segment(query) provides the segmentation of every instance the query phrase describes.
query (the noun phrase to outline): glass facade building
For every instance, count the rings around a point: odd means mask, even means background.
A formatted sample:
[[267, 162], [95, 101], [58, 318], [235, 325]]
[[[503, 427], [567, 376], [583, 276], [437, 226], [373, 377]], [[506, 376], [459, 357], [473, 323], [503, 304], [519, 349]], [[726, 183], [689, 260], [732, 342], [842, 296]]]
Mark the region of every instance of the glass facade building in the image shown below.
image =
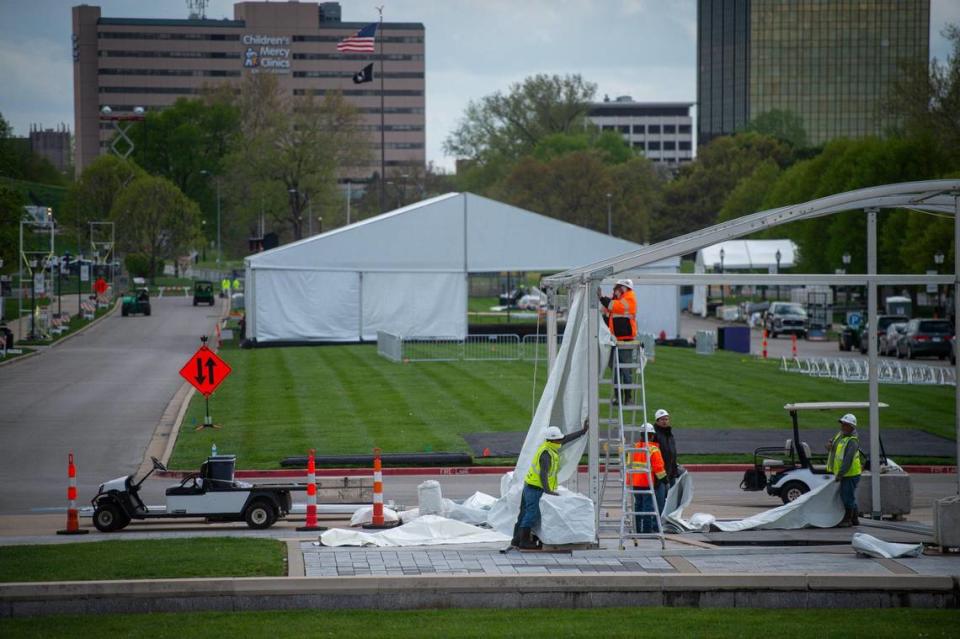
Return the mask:
[[882, 135], [893, 122], [883, 110], [903, 61], [925, 64], [929, 57], [930, 0], [698, 0], [698, 144], [704, 144], [718, 136], [733, 133], [752, 119], [771, 110], [788, 111], [800, 117], [811, 144], [821, 144], [833, 138]]

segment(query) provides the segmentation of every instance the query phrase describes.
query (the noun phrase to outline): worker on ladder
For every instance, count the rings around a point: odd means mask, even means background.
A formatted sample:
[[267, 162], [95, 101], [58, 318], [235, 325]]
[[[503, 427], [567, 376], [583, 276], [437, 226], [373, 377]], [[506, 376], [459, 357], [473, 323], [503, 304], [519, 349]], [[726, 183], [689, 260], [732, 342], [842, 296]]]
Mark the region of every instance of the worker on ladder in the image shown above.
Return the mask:
[[543, 494], [557, 495], [558, 477], [560, 466], [560, 450], [562, 446], [587, 434], [589, 428], [588, 421], [585, 421], [582, 429], [565, 436], [557, 426], [549, 426], [545, 432], [545, 441], [539, 446], [534, 455], [533, 462], [525, 477], [520, 512], [515, 528], [511, 546], [521, 549], [537, 549], [539, 545], [532, 535], [532, 529], [540, 524], [540, 500]]
[[[617, 338], [618, 342], [635, 341], [637, 334], [637, 325], [636, 321], [637, 303], [631, 279], [621, 279], [616, 282], [613, 291], [613, 297], [609, 298], [598, 294], [602, 307], [602, 312], [606, 316], [608, 329]], [[618, 348], [617, 351], [620, 364], [632, 364], [632, 349]], [[632, 383], [632, 375], [629, 368], [621, 366], [618, 384], [623, 385]], [[625, 389], [622, 393], [623, 403], [629, 403], [631, 395], [630, 389]], [[611, 352], [609, 366], [614, 369], [613, 352]], [[615, 386], [614, 396], [615, 402], [618, 397]]]
[[[656, 498], [656, 504], [651, 493], [638, 492], [634, 493], [634, 511], [639, 512], [653, 512], [655, 507], [662, 517], [662, 505], [665, 501], [667, 473], [661, 452], [654, 439], [654, 429], [651, 424], [646, 423], [641, 426], [640, 437], [635, 444], [636, 449], [644, 449], [632, 452], [629, 467], [632, 472], [626, 473], [626, 486], [637, 491], [649, 491], [651, 476], [654, 484], [653, 488]], [[657, 517], [653, 515], [644, 515], [636, 514], [635, 519], [635, 533], [659, 533]]]

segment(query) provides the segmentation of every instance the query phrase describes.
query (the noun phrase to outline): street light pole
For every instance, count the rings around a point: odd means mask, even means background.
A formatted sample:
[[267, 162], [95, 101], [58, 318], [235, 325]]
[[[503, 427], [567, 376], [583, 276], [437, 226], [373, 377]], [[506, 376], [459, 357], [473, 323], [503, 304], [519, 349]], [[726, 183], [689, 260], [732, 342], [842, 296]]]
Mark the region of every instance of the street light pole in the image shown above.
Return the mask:
[[217, 269], [219, 272], [222, 255], [221, 238], [221, 201], [220, 182], [219, 177], [215, 177], [217, 197], [217, 261], [216, 263]]
[[[936, 266], [937, 274], [940, 274], [941, 268], [944, 262], [945, 257], [942, 251], [937, 251], [934, 256], [934, 261]], [[942, 302], [940, 285], [937, 283], [937, 310], [938, 314], [941, 312]]]
[[[775, 254], [775, 258], [777, 266], [777, 275], [781, 274], [780, 273], [780, 265], [782, 257], [781, 251], [778, 249]], [[777, 289], [777, 293], [776, 297], [778, 301], [780, 298], [780, 291], [779, 278], [778, 280]]]
[[607, 231], [609, 236], [612, 236], [612, 211], [611, 207], [612, 195], [610, 192], [606, 193], [607, 205]]
[[[720, 260], [720, 273], [723, 274], [724, 272], [725, 249], [722, 246], [719, 252]], [[725, 305], [725, 285], [722, 281], [720, 284], [721, 292], [721, 305]]]

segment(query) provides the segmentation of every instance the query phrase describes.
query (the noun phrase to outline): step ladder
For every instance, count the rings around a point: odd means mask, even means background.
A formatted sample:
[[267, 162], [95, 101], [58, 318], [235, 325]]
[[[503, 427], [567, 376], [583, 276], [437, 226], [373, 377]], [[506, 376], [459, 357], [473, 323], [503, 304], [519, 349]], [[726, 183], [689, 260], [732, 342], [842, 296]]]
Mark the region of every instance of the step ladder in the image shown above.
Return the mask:
[[[655, 538], [660, 540], [662, 550], [665, 546], [661, 519], [656, 504], [652, 471], [647, 454], [645, 465], [630, 464], [633, 453], [645, 451], [638, 443], [648, 444], [648, 438], [641, 428], [647, 421], [645, 390], [645, 369], [647, 360], [642, 343], [635, 341], [619, 341], [612, 349], [612, 367], [607, 366], [601, 374], [600, 388], [612, 387], [610, 396], [599, 401], [609, 404], [608, 418], [601, 419], [601, 424], [606, 425], [606, 434], [599, 441], [603, 464], [601, 479], [601, 512], [600, 530], [615, 531], [619, 540], [619, 548], [623, 551], [627, 539]], [[634, 528], [637, 515], [655, 517], [657, 533], [641, 533]], [[647, 488], [636, 488], [626, 485], [626, 479], [638, 473], [647, 474]], [[638, 495], [648, 495], [653, 507], [651, 511], [636, 511], [634, 498]], [[632, 381], [621, 383], [622, 372], [634, 372]], [[624, 349], [630, 352], [629, 362], [621, 362], [621, 353]], [[611, 510], [620, 510], [619, 521], [610, 517]], [[605, 377], [608, 370], [611, 377]]]

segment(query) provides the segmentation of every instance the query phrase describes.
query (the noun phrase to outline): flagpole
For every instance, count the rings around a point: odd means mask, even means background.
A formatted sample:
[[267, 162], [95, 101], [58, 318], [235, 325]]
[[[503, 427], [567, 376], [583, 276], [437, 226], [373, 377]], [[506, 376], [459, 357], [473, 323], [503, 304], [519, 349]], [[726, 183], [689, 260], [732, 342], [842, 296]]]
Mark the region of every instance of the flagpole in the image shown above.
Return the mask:
[[386, 178], [385, 171], [385, 114], [384, 97], [385, 93], [384, 88], [384, 60], [383, 45], [384, 41], [383, 28], [383, 5], [376, 8], [379, 13], [379, 25], [378, 30], [379, 36], [381, 69], [380, 72], [380, 84], [381, 128], [381, 147], [380, 198], [380, 213], [385, 212], [385, 182]]

